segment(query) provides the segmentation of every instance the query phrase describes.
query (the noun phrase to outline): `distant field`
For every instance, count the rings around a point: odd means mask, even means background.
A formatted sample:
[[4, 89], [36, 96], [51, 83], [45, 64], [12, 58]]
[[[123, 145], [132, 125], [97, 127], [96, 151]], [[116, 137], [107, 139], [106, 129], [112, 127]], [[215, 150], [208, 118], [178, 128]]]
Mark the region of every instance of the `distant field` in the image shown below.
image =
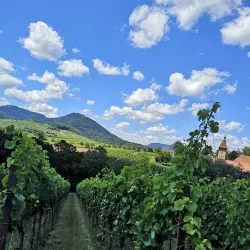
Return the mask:
[[66, 130], [58, 130], [52, 129], [50, 125], [41, 123], [35, 121], [23, 120], [14, 120], [2, 119], [4, 120], [0, 120], [0, 128], [2, 128], [6, 127], [10, 125], [14, 125], [17, 130], [21, 131], [25, 131], [31, 134], [35, 134], [40, 131], [40, 132], [44, 133], [46, 138], [48, 142], [53, 143], [54, 143], [61, 140], [66, 140], [67, 142], [72, 144], [77, 147], [85, 147], [80, 143], [85, 144], [85, 143], [94, 144], [100, 144], [92, 140], [85, 137]]

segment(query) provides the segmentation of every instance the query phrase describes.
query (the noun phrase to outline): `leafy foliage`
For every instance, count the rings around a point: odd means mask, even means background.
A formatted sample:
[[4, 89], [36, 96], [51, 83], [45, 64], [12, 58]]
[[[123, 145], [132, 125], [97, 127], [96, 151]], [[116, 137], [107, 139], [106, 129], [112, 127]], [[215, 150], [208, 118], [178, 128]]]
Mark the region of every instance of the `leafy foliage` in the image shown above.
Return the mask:
[[[5, 156], [4, 161], [0, 166], [0, 170], [2, 181], [2, 185], [0, 191], [0, 205], [2, 209], [5, 205], [5, 202], [7, 194], [7, 185], [9, 174], [14, 174], [9, 172], [11, 166], [16, 166], [16, 184], [12, 189], [14, 195], [11, 218], [13, 225], [17, 225], [26, 216], [33, 214], [38, 209], [53, 207], [69, 190], [69, 183], [56, 173], [55, 169], [51, 168], [49, 164], [47, 153], [31, 138], [14, 130], [14, 126], [10, 126], [3, 131], [0, 131], [1, 139], [4, 143], [5, 148], [8, 150]], [[0, 219], [2, 219], [2, 210], [1, 208]]]
[[[135, 241], [135, 249], [160, 249], [165, 240], [170, 240], [176, 237], [177, 232], [179, 225], [183, 225], [183, 229], [187, 234], [187, 242], [195, 247], [196, 250], [203, 249], [212, 249], [211, 243], [207, 240], [206, 235], [202, 233], [201, 227], [203, 222], [201, 216], [203, 212], [198, 210], [203, 194], [201, 191], [204, 186], [198, 185], [201, 181], [196, 175], [197, 170], [201, 167], [201, 171], [207, 167], [200, 165], [201, 154], [205, 151], [212, 151], [211, 147], [207, 145], [207, 138], [210, 133], [217, 133], [219, 129], [219, 124], [213, 120], [215, 114], [220, 107], [219, 103], [215, 103], [210, 110], [203, 110], [198, 113], [200, 124], [199, 128], [191, 133], [186, 145], [181, 153], [176, 159], [175, 163], [177, 167], [171, 168], [164, 172], [155, 174], [146, 163], [133, 168], [132, 167], [123, 169], [121, 174], [107, 173], [102, 177], [91, 178], [80, 183], [77, 187], [77, 191], [90, 214], [100, 222], [100, 227], [103, 231], [106, 225], [110, 225], [113, 233], [117, 232], [125, 237], [129, 237]], [[246, 241], [236, 245], [243, 248]]]

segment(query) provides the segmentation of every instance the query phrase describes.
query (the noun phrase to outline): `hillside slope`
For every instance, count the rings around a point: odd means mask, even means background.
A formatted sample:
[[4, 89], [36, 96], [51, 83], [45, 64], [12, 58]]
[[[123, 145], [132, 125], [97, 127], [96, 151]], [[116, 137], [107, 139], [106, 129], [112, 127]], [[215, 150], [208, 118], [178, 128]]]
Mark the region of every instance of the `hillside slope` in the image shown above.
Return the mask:
[[16, 129], [20, 131], [24, 131], [37, 136], [41, 135], [46, 137], [49, 142], [56, 142], [61, 140], [65, 140], [69, 143], [73, 144], [78, 147], [83, 147], [86, 143], [93, 144], [97, 144], [96, 142], [90, 139], [83, 136], [67, 130], [60, 130], [48, 124], [43, 123], [30, 120], [16, 120], [4, 119], [0, 119], [0, 128], [4, 128], [10, 125], [10, 124], [14, 125]]
[[129, 142], [122, 139], [118, 137], [111, 133], [95, 121], [83, 115], [77, 113], [73, 113], [62, 117], [54, 118], [47, 118], [43, 115], [36, 113], [14, 106], [9, 105], [7, 106], [0, 106], [0, 115], [1, 113], [0, 119], [7, 119], [5, 118], [20, 120], [32, 120], [40, 122], [47, 124], [54, 124], [57, 128], [65, 130], [69, 130], [73, 132], [88, 138], [94, 141], [102, 143], [119, 145], [126, 146], [141, 146], [141, 145], [134, 143]]

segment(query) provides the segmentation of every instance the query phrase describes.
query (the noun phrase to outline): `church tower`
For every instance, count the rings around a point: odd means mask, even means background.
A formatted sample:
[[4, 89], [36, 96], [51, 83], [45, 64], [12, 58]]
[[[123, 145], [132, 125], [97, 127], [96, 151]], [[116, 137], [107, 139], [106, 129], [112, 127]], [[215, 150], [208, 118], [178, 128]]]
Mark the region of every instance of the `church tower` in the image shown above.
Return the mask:
[[218, 160], [224, 160], [222, 161], [226, 160], [226, 155], [228, 147], [227, 148], [226, 136], [225, 136], [223, 141], [221, 143], [219, 147], [218, 154]]

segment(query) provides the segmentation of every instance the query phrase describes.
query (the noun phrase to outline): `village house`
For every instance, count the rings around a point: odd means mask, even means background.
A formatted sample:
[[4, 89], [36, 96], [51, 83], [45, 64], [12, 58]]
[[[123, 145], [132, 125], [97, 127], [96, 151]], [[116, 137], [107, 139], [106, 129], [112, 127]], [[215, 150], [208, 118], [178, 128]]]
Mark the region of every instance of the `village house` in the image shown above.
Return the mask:
[[221, 160], [225, 162], [227, 164], [235, 167], [239, 167], [245, 172], [250, 172], [250, 156], [241, 155], [233, 161], [229, 160], [226, 160], [226, 156], [228, 149], [226, 138], [226, 136], [225, 136], [219, 147], [218, 153], [218, 157], [214, 160]]

